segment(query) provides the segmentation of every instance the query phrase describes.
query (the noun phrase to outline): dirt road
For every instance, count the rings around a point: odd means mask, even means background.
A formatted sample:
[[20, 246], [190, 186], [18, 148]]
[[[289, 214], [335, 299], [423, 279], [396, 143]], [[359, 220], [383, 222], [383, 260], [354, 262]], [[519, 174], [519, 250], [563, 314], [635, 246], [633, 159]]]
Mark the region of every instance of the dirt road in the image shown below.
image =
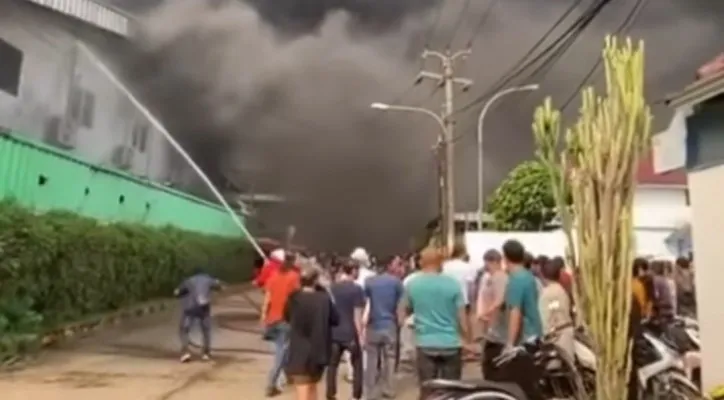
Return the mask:
[[[173, 312], [149, 317], [132, 323], [112, 331], [104, 331], [59, 349], [46, 352], [32, 365], [15, 372], [0, 374], [0, 391], [3, 400], [26, 400], [30, 399], [57, 400], [153, 400], [213, 399], [217, 400], [262, 399], [265, 379], [272, 359], [269, 344], [262, 341], [253, 310], [241, 295], [235, 294], [221, 300], [215, 310], [213, 337], [215, 349], [214, 361], [209, 363], [195, 362], [184, 364], [178, 363], [177, 315]], [[415, 391], [410, 377], [401, 379], [399, 400], [413, 399]], [[351, 398], [348, 384], [340, 383], [339, 399]], [[286, 393], [278, 399], [293, 399], [292, 393]]]

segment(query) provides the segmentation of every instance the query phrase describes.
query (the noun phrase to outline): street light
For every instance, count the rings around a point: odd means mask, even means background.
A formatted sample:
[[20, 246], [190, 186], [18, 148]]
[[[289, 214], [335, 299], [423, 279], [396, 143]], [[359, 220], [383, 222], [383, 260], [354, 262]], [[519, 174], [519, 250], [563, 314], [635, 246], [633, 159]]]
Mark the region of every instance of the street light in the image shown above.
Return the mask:
[[371, 108], [382, 111], [396, 111], [409, 112], [422, 113], [432, 117], [437, 122], [444, 133], [446, 134], [447, 128], [443, 119], [437, 114], [427, 109], [419, 107], [406, 106], [400, 105], [392, 105], [384, 103], [376, 102], [370, 105]]
[[505, 95], [517, 92], [530, 91], [534, 91], [539, 89], [539, 84], [528, 84], [530, 85], [512, 87], [499, 91], [488, 100], [481, 111], [478, 119], [477, 134], [478, 158], [478, 180], [477, 184], [478, 218], [478, 230], [482, 230], [484, 221], [483, 214], [484, 209], [483, 202], [483, 160], [484, 156], [483, 139], [483, 123], [488, 111], [493, 103]]
[[[443, 236], [447, 246], [451, 250], [454, 240], [454, 213], [452, 189], [449, 186], [453, 184], [447, 176], [450, 171], [445, 165], [445, 163], [442, 159], [444, 153], [438, 153], [439, 185], [439, 194], [441, 217], [440, 225], [442, 228]], [[438, 136], [438, 145], [450, 145], [445, 138], [449, 136], [445, 120], [437, 114], [425, 108], [399, 105], [393, 105], [376, 102], [369, 105], [373, 109], [384, 111], [399, 111], [425, 114], [433, 118], [438, 124], [442, 130], [442, 134]]]

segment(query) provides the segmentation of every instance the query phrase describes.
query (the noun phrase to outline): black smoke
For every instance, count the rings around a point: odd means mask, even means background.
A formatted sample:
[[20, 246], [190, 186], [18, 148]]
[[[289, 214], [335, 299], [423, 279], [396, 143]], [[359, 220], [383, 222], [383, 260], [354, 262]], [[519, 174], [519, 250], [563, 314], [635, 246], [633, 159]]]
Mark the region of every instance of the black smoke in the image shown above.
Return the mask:
[[[422, 225], [436, 213], [435, 169], [430, 148], [438, 131], [430, 119], [397, 113], [381, 114], [368, 109], [372, 101], [394, 101], [403, 91], [405, 104], [420, 104], [438, 111], [442, 103], [440, 90], [430, 97], [434, 84], [428, 81], [408, 91], [421, 66], [418, 54], [426, 43], [434, 48], [461, 48], [472, 42], [473, 56], [459, 66], [458, 73], [476, 80], [471, 92], [455, 96], [457, 105], [468, 103], [502, 76], [558, 18], [574, 0], [498, 0], [484, 24], [478, 22], [492, 0], [451, 1], [427, 0], [251, 0], [247, 3], [228, 0], [115, 0], [116, 5], [140, 16], [143, 27], [134, 42], [134, 52], [122, 63], [126, 74], [177, 137], [218, 183], [227, 177], [240, 186], [253, 187], [256, 192], [277, 192], [294, 200], [270, 224], [297, 224], [301, 240], [311, 245], [341, 250], [360, 244], [383, 251], [403, 248]], [[613, 0], [566, 54], [547, 72], [512, 83], [541, 83], [540, 93], [507, 99], [492, 109], [486, 124], [486, 191], [490, 191], [509, 169], [532, 154], [530, 123], [533, 108], [548, 94], [560, 103], [567, 99], [596, 60], [605, 34], [616, 30], [636, 1]], [[630, 34], [646, 40], [650, 99], [655, 101], [691, 82], [696, 68], [722, 50], [718, 41], [724, 30], [724, 4], [704, 1], [650, 0]], [[475, 122], [480, 106], [457, 116], [457, 208], [466, 212], [475, 209]], [[657, 106], [657, 128], [667, 125], [667, 110]], [[589, 4], [584, 2], [558, 33]], [[436, 63], [427, 62], [425, 68], [436, 69]]]

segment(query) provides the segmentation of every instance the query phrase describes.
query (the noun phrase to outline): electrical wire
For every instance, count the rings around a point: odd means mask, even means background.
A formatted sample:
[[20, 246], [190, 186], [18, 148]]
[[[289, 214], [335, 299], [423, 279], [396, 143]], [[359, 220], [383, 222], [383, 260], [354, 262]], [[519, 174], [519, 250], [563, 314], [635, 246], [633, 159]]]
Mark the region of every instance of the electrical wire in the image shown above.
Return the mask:
[[597, 4], [592, 10], [590, 14], [587, 14], [581, 24], [577, 26], [575, 32], [566, 38], [562, 45], [555, 49], [552, 55], [543, 61], [538, 67], [528, 74], [525, 81], [530, 81], [534, 76], [537, 80], [542, 81], [552, 68], [553, 65], [558, 62], [579, 38], [581, 33], [587, 28], [601, 11], [605, 5], [609, 4], [611, 0], [605, 0]]
[[490, 0], [488, 6], [484, 10], [482, 15], [471, 35], [470, 39], [468, 40], [467, 47], [471, 49], [473, 46], [474, 41], [480, 32], [485, 23], [491, 15], [493, 8], [499, 4], [501, 0]]
[[[648, 4], [648, 0], [637, 0], [636, 3], [622, 23], [615, 32], [619, 34], [623, 32], [627, 32], [636, 22]], [[561, 111], [565, 111], [567, 108], [577, 96], [598, 70], [602, 62], [602, 58], [600, 54], [596, 61], [592, 67], [584, 77], [580, 84], [572, 92], [561, 108]]]
[[[424, 40], [422, 48], [423, 50], [429, 48], [430, 44], [439, 24], [445, 3], [444, 1], [439, 1], [433, 12], [434, 14], [433, 21], [424, 36]], [[405, 97], [409, 95], [417, 85], [416, 80], [412, 84], [399, 94], [392, 99], [389, 104], [399, 105]], [[420, 70], [424, 69], [424, 59], [420, 56]], [[434, 91], [430, 96], [434, 95]], [[430, 99], [428, 98], [425, 102]]]
[[456, 21], [453, 31], [451, 33], [447, 43], [445, 47], [446, 49], [450, 49], [455, 40], [460, 29], [467, 14], [468, 10], [470, 6], [471, 0], [465, 0], [465, 1]]
[[602, 3], [606, 3], [611, 0], [598, 0], [591, 6], [567, 29], [550, 44], [531, 60], [528, 60], [546, 40], [567, 18], [578, 6], [583, 0], [575, 0], [573, 4], [565, 11], [553, 25], [513, 67], [494, 85], [483, 94], [477, 97], [456, 111], [455, 114], [466, 111], [482, 102], [491, 95], [499, 90], [526, 70], [546, 56], [557, 47], [568, 37], [573, 34], [576, 30], [586, 18], [596, 7]]
[[[529, 68], [537, 63], [545, 56], [547, 56], [533, 72], [529, 73], [526, 79], [529, 79], [535, 75], [543, 72], [547, 73], [552, 67], [575, 42], [583, 31], [595, 18], [601, 11], [605, 5], [609, 4], [611, 0], [599, 0], [587, 8], [582, 15], [578, 17], [568, 29], [535, 57], [517, 69], [514, 73], [510, 74], [485, 94], [477, 98], [460, 109], [456, 110], [453, 115], [463, 112], [482, 102], [491, 95], [497, 92], [507, 85], [511, 81], [523, 73]], [[459, 141], [462, 137], [466, 136], [470, 127], [468, 126], [463, 132], [452, 139], [451, 144]], [[573, 10], [578, 5], [578, 1], [572, 5]], [[572, 9], [570, 8], [564, 14], [565, 17]], [[528, 57], [533, 52], [529, 52], [522, 60]], [[559, 18], [557, 24], [566, 18]], [[554, 23], [554, 28], [549, 30], [548, 33], [552, 32], [555, 27]], [[540, 39], [537, 43], [544, 43]]]

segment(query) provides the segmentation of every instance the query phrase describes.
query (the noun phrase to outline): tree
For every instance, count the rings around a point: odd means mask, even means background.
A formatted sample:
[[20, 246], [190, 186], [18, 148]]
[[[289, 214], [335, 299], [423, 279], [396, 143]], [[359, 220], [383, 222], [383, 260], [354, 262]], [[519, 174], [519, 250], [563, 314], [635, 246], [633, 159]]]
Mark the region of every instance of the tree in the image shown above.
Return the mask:
[[503, 181], [488, 200], [487, 210], [494, 218], [493, 228], [499, 230], [530, 231], [540, 231], [550, 224], [556, 215], [555, 210], [556, 206], [548, 171], [540, 161], [535, 160], [524, 162], [515, 167]]
[[[553, 108], [550, 97], [536, 110], [533, 125], [538, 157], [547, 170], [568, 242], [568, 263], [576, 267], [575, 282], [578, 311], [594, 342], [597, 359], [595, 400], [617, 400], [626, 398], [630, 367], [630, 343], [628, 335], [632, 296], [631, 281], [635, 246], [633, 232], [633, 199], [636, 167], [641, 153], [645, 150], [650, 138], [651, 113], [644, 96], [644, 67], [643, 44], [634, 46], [629, 39], [623, 45], [614, 38], [607, 37], [603, 55], [606, 86], [604, 96], [597, 96], [591, 87], [583, 91], [579, 119], [563, 136], [560, 132], [560, 111]], [[572, 207], [563, 206], [567, 192], [572, 196]]]

